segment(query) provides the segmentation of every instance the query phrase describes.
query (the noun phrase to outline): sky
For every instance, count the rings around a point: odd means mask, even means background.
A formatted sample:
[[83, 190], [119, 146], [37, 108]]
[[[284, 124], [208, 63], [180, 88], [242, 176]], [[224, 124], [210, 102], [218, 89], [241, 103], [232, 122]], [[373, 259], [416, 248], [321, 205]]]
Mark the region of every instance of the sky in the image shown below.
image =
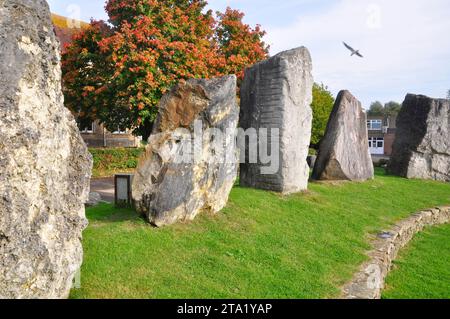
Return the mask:
[[[391, 101], [402, 102], [407, 93], [423, 94], [433, 97], [445, 97], [450, 87], [450, 1], [446, 0], [286, 0], [279, 1], [268, 0], [209, 0], [209, 8], [222, 11], [228, 6], [243, 11], [246, 15], [244, 21], [253, 26], [259, 23], [267, 33], [265, 40], [271, 47], [270, 54], [274, 55], [279, 52], [301, 46], [305, 46], [310, 50], [313, 61], [313, 74], [316, 82], [325, 84], [335, 96], [342, 89], [350, 90], [368, 109], [371, 102], [378, 100], [384, 103]], [[88, 21], [92, 18], [99, 19], [108, 19], [104, 9], [105, 0], [48, 0], [52, 11], [59, 14]], [[365, 58], [351, 57], [349, 51], [342, 45], [343, 41], [360, 50]]]

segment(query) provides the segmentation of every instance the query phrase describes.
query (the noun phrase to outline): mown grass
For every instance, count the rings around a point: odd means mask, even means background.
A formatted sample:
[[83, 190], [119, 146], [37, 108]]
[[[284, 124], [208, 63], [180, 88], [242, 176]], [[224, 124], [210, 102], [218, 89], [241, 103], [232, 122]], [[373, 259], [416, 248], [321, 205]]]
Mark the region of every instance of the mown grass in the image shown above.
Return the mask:
[[450, 184], [427, 181], [409, 180], [385, 175], [378, 169], [376, 179], [365, 183], [338, 183], [330, 184], [312, 183], [307, 193], [286, 196], [258, 190], [235, 187], [231, 193], [228, 205], [222, 212], [214, 216], [208, 215], [200, 216], [193, 222], [160, 229], [151, 228], [131, 210], [119, 209], [104, 205], [86, 210], [91, 224], [84, 233], [84, 264], [82, 268], [82, 289], [72, 290], [71, 298], [326, 298], [338, 296], [340, 287], [348, 280], [366, 258], [365, 253], [369, 248], [369, 235], [386, 228], [417, 210], [450, 203]]
[[395, 264], [394, 271], [389, 274], [386, 282], [387, 288], [383, 293], [383, 298], [388, 299], [450, 299], [450, 225], [438, 226], [440, 227], [429, 228], [424, 232], [417, 235], [413, 240], [408, 247], [401, 251], [400, 255]]

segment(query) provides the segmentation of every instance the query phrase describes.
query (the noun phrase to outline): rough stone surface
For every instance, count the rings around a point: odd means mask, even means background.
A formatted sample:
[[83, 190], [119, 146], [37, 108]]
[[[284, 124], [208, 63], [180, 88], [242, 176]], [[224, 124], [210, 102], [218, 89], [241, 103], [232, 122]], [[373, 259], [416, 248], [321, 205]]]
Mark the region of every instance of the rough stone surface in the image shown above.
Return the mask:
[[0, 287], [0, 298], [63, 298], [68, 297], [74, 275], [81, 265], [82, 258], [81, 234], [87, 223], [85, 217], [84, 204], [88, 196], [92, 160], [80, 135], [75, 120], [63, 104], [59, 50], [59, 44], [55, 38], [48, 6], [45, 0], [0, 0]]
[[[152, 225], [161, 226], [172, 224], [178, 221], [191, 221], [202, 211], [216, 213], [226, 206], [228, 197], [237, 175], [238, 154], [235, 139], [237, 134], [238, 110], [236, 95], [236, 79], [234, 75], [210, 80], [191, 80], [177, 84], [160, 102], [158, 119], [144, 155], [140, 160], [133, 182], [133, 196], [138, 211], [145, 216]], [[218, 135], [206, 133], [211, 129], [219, 129], [227, 139], [220, 139]], [[199, 131], [203, 131], [203, 139], [198, 139]]]
[[408, 94], [404, 102], [401, 110], [397, 118], [397, 130], [391, 160], [388, 166], [388, 172], [397, 175], [408, 178], [429, 179], [450, 182], [450, 100], [440, 99], [433, 99], [425, 96]]
[[100, 194], [96, 192], [90, 192], [89, 195], [88, 200], [85, 204], [86, 206], [91, 207], [97, 206], [102, 200], [102, 198]]
[[307, 162], [311, 170], [312, 168], [313, 170], [316, 160], [317, 160], [317, 156], [315, 155], [311, 155], [307, 157]]
[[450, 222], [450, 207], [440, 207], [428, 210], [421, 211], [400, 222], [389, 231], [380, 233], [374, 241], [372, 245], [373, 249], [368, 254], [370, 260], [362, 265], [359, 272], [355, 275], [351, 281], [342, 288], [342, 299], [380, 299], [383, 288], [384, 290], [385, 279], [392, 267], [393, 263], [401, 249], [407, 245], [413, 238], [415, 234], [422, 231], [425, 227], [443, 224]]
[[369, 150], [366, 114], [363, 109], [360, 102], [349, 92], [344, 90], [339, 93], [332, 111], [327, 127], [325, 135], [321, 142], [317, 159], [313, 171], [312, 178], [318, 180], [339, 180], [362, 181], [374, 178], [374, 169]]
[[311, 108], [313, 79], [312, 74], [312, 63], [309, 51], [302, 47], [283, 52], [246, 70], [244, 79], [241, 89], [241, 100], [240, 127], [245, 130], [252, 128], [258, 131], [262, 128], [269, 129], [279, 129], [279, 143], [269, 140], [269, 153], [272, 148], [279, 148], [279, 170], [274, 174], [267, 174], [260, 170], [268, 165], [262, 164], [260, 156], [257, 163], [251, 163], [249, 159], [249, 144], [241, 148], [241, 152], [245, 151], [246, 161], [240, 165], [240, 182], [242, 186], [257, 188], [285, 193], [293, 193], [307, 189], [309, 173], [309, 168], [306, 160], [310, 143], [312, 123], [312, 112]]

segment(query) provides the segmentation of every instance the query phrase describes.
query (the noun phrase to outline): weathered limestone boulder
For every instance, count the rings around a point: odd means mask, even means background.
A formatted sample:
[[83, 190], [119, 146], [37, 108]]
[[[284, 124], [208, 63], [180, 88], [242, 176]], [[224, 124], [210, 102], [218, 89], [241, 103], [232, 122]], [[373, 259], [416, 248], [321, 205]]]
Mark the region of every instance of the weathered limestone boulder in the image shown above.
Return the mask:
[[215, 213], [221, 210], [227, 203], [229, 194], [237, 176], [238, 154], [236, 145], [237, 125], [239, 113], [236, 96], [236, 79], [234, 75], [210, 80], [193, 79], [186, 82], [182, 81], [163, 97], [159, 106], [159, 114], [145, 153], [141, 159], [133, 181], [133, 196], [138, 212], [144, 215], [151, 224], [159, 227], [181, 221], [193, 220], [201, 211]]
[[0, 298], [67, 298], [74, 276], [82, 262], [81, 234], [86, 225], [84, 204], [88, 196], [92, 160], [80, 135], [75, 120], [63, 104], [59, 49], [59, 44], [55, 37], [46, 0], [0, 0]]
[[[312, 120], [312, 112], [311, 108], [313, 79], [312, 74], [312, 63], [309, 51], [303, 47], [283, 52], [246, 70], [241, 89], [240, 127], [245, 130], [256, 130], [260, 143], [267, 139], [267, 147], [260, 144], [258, 148], [259, 157], [255, 162], [250, 155], [258, 142], [254, 141], [241, 146], [241, 153], [245, 155], [245, 163], [241, 162], [240, 173], [240, 182], [242, 186], [276, 191], [284, 193], [293, 193], [307, 189], [309, 170], [307, 159], [311, 136]], [[269, 164], [262, 160], [267, 155], [272, 155], [272, 160]]]
[[397, 127], [396, 138], [394, 142], [392, 157], [387, 169], [389, 173], [408, 178], [429, 179], [450, 182], [450, 101], [443, 99], [433, 99], [425, 96], [409, 94], [407, 95], [397, 119]]
[[88, 207], [93, 207], [98, 205], [102, 200], [102, 198], [100, 194], [96, 192], [90, 192], [88, 196], [88, 199], [86, 203], [84, 204]]
[[363, 109], [360, 102], [348, 91], [341, 91], [338, 95], [330, 117], [324, 137], [321, 142], [317, 159], [313, 171], [312, 178], [318, 180], [339, 180], [362, 181], [374, 178], [374, 169], [369, 150], [366, 114]]

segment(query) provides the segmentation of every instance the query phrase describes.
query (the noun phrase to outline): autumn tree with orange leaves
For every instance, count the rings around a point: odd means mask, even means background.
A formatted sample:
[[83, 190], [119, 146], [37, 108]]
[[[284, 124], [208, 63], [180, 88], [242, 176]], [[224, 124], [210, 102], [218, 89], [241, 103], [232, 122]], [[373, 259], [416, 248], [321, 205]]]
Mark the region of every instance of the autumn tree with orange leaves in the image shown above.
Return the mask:
[[208, 78], [228, 74], [237, 74], [241, 79], [245, 68], [267, 57], [268, 48], [262, 40], [264, 33], [258, 25], [254, 29], [242, 22], [244, 15], [239, 11], [227, 9], [225, 13], [217, 13], [217, 21], [214, 17], [212, 11], [205, 11], [207, 2], [203, 0], [108, 0], [105, 8], [109, 17], [109, 23], [94, 20], [89, 27], [76, 35], [63, 54], [63, 76], [66, 104], [80, 121], [98, 119], [111, 131], [128, 128], [134, 128], [137, 135], [141, 135], [145, 139], [149, 136], [157, 111], [157, 106], [163, 94], [180, 79], [197, 78]]
[[84, 127], [91, 121], [102, 118], [102, 114], [107, 109], [112, 98], [112, 92], [108, 91], [113, 72], [113, 64], [110, 59], [110, 56], [101, 50], [99, 43], [106, 37], [112, 34], [110, 27], [103, 22], [92, 22], [89, 27], [78, 33], [73, 37], [70, 45], [65, 45], [62, 56], [63, 88], [65, 100], [65, 104], [72, 112], [81, 126]]
[[219, 67], [220, 74], [236, 74], [241, 81], [244, 76], [244, 70], [255, 63], [267, 58], [268, 48], [261, 40], [266, 33], [259, 24], [253, 29], [248, 25], [243, 23], [244, 13], [237, 10], [233, 10], [228, 7], [224, 13], [217, 12], [218, 22], [215, 32], [219, 48], [219, 54], [224, 61]]

